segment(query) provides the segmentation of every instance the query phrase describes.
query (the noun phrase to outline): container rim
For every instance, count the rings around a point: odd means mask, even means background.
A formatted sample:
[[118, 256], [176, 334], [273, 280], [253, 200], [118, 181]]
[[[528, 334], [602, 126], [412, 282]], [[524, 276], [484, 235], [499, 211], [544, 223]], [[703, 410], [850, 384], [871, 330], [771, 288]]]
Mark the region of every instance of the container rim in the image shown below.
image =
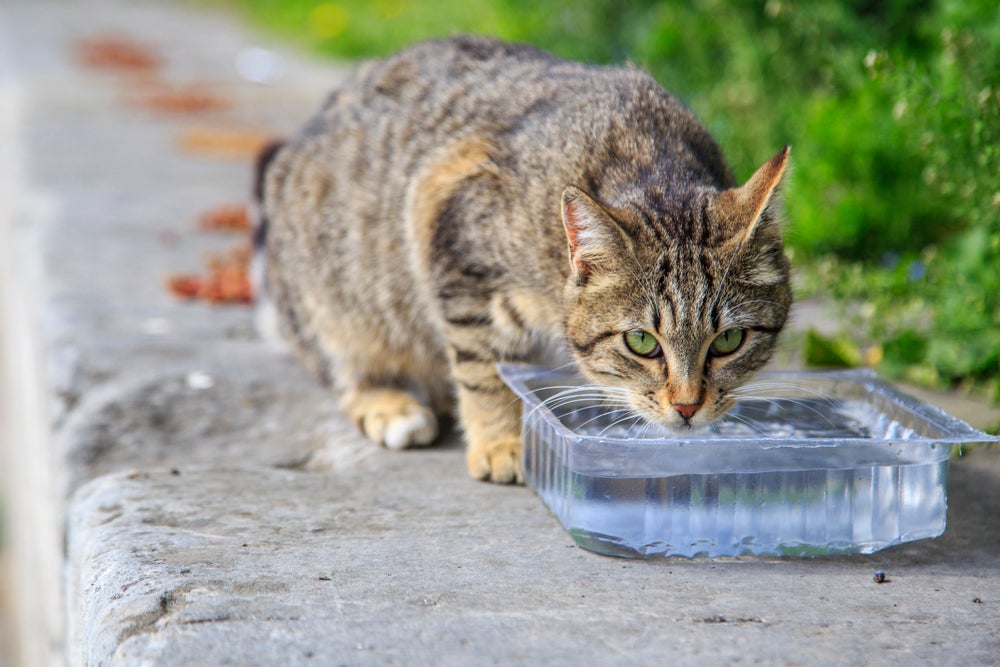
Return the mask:
[[[941, 437], [930, 437], [918, 434], [905, 438], [846, 438], [838, 437], [792, 438], [754, 437], [754, 447], [766, 449], [784, 447], [839, 447], [855, 444], [926, 444], [935, 443], [956, 445], [1000, 442], [1000, 437], [987, 434], [935, 406], [926, 403], [896, 388], [882, 379], [872, 369], [849, 369], [843, 370], [764, 371], [755, 376], [762, 379], [807, 379], [814, 382], [847, 383], [858, 385], [869, 395], [878, 394], [918, 420], [934, 427], [942, 433]], [[501, 363], [496, 366], [499, 375], [532, 412], [537, 411], [560, 436], [574, 442], [584, 441], [611, 445], [646, 446], [681, 445], [730, 446], [747, 443], [746, 436], [723, 436], [699, 437], [696, 433], [689, 437], [667, 437], [659, 436], [624, 438], [614, 436], [582, 435], [568, 428], [538, 396], [528, 383], [532, 380], [561, 377], [583, 381], [582, 377], [573, 367], [556, 369], [538, 365]]]

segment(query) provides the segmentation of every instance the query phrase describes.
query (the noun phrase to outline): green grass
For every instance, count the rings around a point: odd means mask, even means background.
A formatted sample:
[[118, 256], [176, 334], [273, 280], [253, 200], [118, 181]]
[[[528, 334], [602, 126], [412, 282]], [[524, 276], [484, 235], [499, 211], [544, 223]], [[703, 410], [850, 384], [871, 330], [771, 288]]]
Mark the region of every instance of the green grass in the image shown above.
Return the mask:
[[823, 292], [841, 300], [850, 319], [853, 344], [874, 349], [883, 371], [931, 384], [985, 386], [996, 400], [1000, 395], [1000, 8], [994, 0], [690, 0], [686, 2], [603, 0], [540, 3], [536, 0], [435, 1], [205, 0], [240, 7], [254, 21], [312, 50], [344, 57], [383, 55], [422, 38], [472, 31], [535, 44], [567, 57], [596, 62], [632, 61], [642, 65], [693, 108], [719, 140], [739, 176], [745, 177], [786, 143], [793, 146], [793, 171], [787, 194], [788, 244], [803, 277], [804, 293]]

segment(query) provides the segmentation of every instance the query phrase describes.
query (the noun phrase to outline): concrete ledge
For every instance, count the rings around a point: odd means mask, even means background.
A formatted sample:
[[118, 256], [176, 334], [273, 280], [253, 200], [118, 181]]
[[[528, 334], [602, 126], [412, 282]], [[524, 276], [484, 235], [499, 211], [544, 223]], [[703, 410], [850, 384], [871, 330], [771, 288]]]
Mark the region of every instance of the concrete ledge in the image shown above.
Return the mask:
[[[544, 535], [523, 552], [564, 554], [561, 536], [525, 489], [482, 488], [454, 472], [455, 449], [432, 453], [419, 463], [419, 476], [405, 455], [367, 474], [318, 475], [256, 468], [159, 470], [99, 478], [82, 488], [74, 500], [70, 537], [70, 590], [80, 591], [81, 626], [75, 632], [88, 664], [127, 664], [168, 652], [172, 664], [300, 664], [313, 657], [320, 664], [334, 664], [346, 658], [396, 658], [400, 664], [418, 664], [451, 654], [459, 665], [471, 655], [501, 655], [508, 649], [495, 622], [531, 624], [522, 585], [547, 588], [548, 582], [519, 582], [511, 577], [483, 578], [481, 569], [486, 563], [499, 573], [514, 568], [497, 549], [496, 535]], [[455, 491], [465, 491], [466, 506], [455, 507]], [[489, 521], [469, 522], [473, 515], [492, 517]], [[528, 599], [548, 597], [541, 589]]]
[[[340, 435], [351, 434], [351, 428], [327, 395], [289, 359], [272, 357], [255, 344], [243, 350], [226, 345], [224, 363], [205, 359], [182, 372], [162, 371], [101, 384], [81, 398], [61, 429], [58, 445], [61, 457], [70, 464], [64, 486], [67, 497], [82, 483], [102, 474], [149, 465], [169, 466], [202, 465], [230, 461], [273, 468], [301, 468], [315, 462], [312, 456]], [[378, 451], [353, 438], [341, 448], [341, 466], [351, 467]]]
[[[388, 452], [365, 443], [300, 367], [254, 338], [249, 309], [178, 303], [162, 289], [166, 273], [198, 269], [205, 253], [230, 246], [231, 239], [193, 231], [193, 219], [204, 209], [245, 198], [249, 177], [248, 162], [186, 151], [178, 138], [193, 128], [290, 130], [301, 122], [343, 75], [343, 67], [318, 66], [281, 51], [284, 75], [268, 86], [239, 80], [232, 67], [239, 51], [260, 41], [231, 18], [168, 2], [11, 0], [0, 5], [0, 336], [3, 403], [3, 484], [16, 635], [22, 665], [553, 664], [683, 664], [756, 662], [768, 664], [991, 664], [1000, 650], [995, 628], [1000, 624], [1000, 450], [982, 450], [953, 464], [948, 531], [938, 540], [906, 544], [873, 556], [806, 560], [756, 559], [636, 562], [601, 557], [578, 549], [530, 491], [469, 481], [457, 437], [425, 451]], [[157, 113], [134, 101], [143, 78], [88, 69], [74, 61], [78, 40], [112, 32], [154, 47], [165, 61], [159, 76], [171, 84], [196, 83], [231, 99], [230, 109], [195, 115]], [[886, 570], [891, 582], [875, 585], [872, 570]]]
[[[583, 655], [603, 664], [738, 662], [751, 657], [766, 664], [949, 664], [958, 652], [971, 664], [989, 664], [995, 656], [996, 554], [1000, 527], [983, 517], [959, 519], [940, 541], [907, 545], [878, 556], [813, 560], [745, 560], [634, 562], [597, 557], [574, 547], [528, 491], [473, 483], [454, 465], [458, 450], [445, 449], [389, 457], [374, 471], [325, 475], [255, 468], [188, 468], [109, 475], [86, 484], [75, 496], [70, 517], [68, 590], [75, 621], [72, 635], [85, 664], [543, 664], [577, 664]], [[975, 489], [1000, 473], [995, 456], [985, 469], [958, 464], [954, 475], [960, 490]], [[967, 506], [995, 502], [993, 491], [957, 492], [955, 502]], [[892, 584], [874, 585], [871, 571], [887, 569]]]

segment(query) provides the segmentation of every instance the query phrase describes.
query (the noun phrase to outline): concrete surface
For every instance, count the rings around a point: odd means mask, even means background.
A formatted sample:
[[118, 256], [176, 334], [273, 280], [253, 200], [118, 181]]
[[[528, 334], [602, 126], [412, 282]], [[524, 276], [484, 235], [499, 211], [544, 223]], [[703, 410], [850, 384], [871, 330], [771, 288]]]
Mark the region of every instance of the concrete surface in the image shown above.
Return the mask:
[[[948, 531], [939, 539], [906, 544], [869, 557], [628, 561], [597, 556], [577, 548], [530, 490], [477, 483], [466, 477], [458, 439], [425, 451], [389, 453], [363, 441], [301, 369], [253, 338], [249, 309], [179, 303], [163, 290], [165, 274], [199, 269], [204, 253], [232, 245], [232, 238], [193, 231], [198, 212], [246, 196], [248, 163], [183, 150], [177, 138], [192, 129], [288, 131], [302, 121], [343, 74], [343, 68], [306, 62], [281, 50], [284, 75], [268, 85], [240, 80], [232, 66], [241, 50], [262, 41], [232, 18], [169, 2], [8, 0], [0, 6], [0, 271], [4, 484], [11, 544], [7, 579], [13, 610], [7, 621], [22, 665], [287, 665], [668, 664], [996, 664], [1000, 648], [1000, 449], [976, 451], [952, 464]], [[232, 109], [194, 114], [158, 113], [136, 104], [132, 94], [150, 84], [137, 75], [92, 70], [75, 61], [79, 40], [112, 32], [149, 45], [164, 57], [162, 77], [171, 82], [200, 82], [233, 101]], [[886, 571], [888, 583], [873, 583], [875, 569]], [[973, 403], [972, 415], [991, 416]]]

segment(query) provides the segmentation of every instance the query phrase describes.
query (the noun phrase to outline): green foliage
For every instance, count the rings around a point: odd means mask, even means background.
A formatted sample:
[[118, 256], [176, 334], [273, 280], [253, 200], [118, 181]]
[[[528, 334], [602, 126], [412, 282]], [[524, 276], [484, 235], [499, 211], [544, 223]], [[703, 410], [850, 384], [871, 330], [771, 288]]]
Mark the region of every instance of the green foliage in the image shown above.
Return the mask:
[[[990, 245], [976, 238], [981, 232], [974, 230], [962, 235], [948, 245], [875, 268], [829, 259], [818, 262], [805, 270], [810, 289], [822, 284], [824, 291], [842, 303], [845, 328], [856, 333], [852, 340], [859, 346], [872, 346], [878, 352], [867, 356], [878, 363], [885, 373], [923, 384], [943, 386], [964, 386], [981, 390], [995, 400], [1000, 400], [1000, 272], [985, 265], [977, 268], [956, 259], [962, 248], [975, 247], [978, 251]], [[1000, 262], [1000, 255], [994, 246], [992, 262]]]
[[833, 338], [826, 337], [811, 329], [807, 331], [804, 346], [804, 361], [810, 366], [826, 368], [848, 368], [857, 366], [862, 363], [862, 356], [861, 352], [855, 343], [845, 337]]
[[471, 31], [536, 44], [567, 57], [597, 62], [631, 60], [643, 66], [690, 105], [709, 126], [742, 178], [787, 143], [793, 146], [793, 174], [787, 191], [788, 241], [797, 263], [819, 288], [853, 306], [859, 346], [880, 348], [884, 369], [922, 381], [949, 384], [968, 382], [991, 383], [1000, 392], [1000, 8], [994, 0], [660, 0], [589, 0], [553, 2], [530, 0], [484, 0], [472, 3], [455, 0], [213, 0], [246, 8], [257, 21], [326, 53], [352, 57], [385, 54], [423, 38]]

